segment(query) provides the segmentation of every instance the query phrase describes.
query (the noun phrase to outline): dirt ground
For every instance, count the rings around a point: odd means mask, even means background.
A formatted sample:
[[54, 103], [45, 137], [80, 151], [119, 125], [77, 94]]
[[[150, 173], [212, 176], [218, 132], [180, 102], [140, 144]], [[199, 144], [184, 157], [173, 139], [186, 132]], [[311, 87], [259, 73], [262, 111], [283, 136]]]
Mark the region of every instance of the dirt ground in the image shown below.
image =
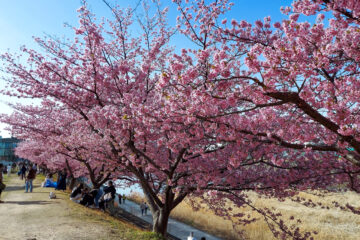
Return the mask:
[[[33, 193], [24, 193], [24, 181], [22, 181], [14, 174], [5, 181], [7, 187], [0, 198], [5, 202], [0, 204], [0, 240], [48, 240], [52, 239], [61, 240], [82, 239], [86, 240], [97, 239], [118, 239], [115, 228], [106, 220], [101, 219], [101, 212], [97, 218], [89, 215], [88, 211], [99, 212], [95, 210], [90, 210], [69, 201], [68, 195], [50, 188], [40, 188], [40, 180], [35, 181]], [[55, 191], [57, 199], [49, 199], [49, 192]]]

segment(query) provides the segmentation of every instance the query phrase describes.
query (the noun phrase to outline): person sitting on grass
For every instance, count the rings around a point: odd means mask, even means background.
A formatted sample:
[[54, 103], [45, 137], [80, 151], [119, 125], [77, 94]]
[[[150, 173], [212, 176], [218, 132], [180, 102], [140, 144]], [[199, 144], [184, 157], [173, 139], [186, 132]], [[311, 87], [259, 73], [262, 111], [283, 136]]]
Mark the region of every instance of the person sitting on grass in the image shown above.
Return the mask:
[[82, 195], [82, 191], [84, 187], [84, 185], [85, 184], [81, 183], [76, 187], [75, 187], [70, 195], [70, 200], [75, 201], [79, 201], [81, 199]]
[[105, 204], [115, 199], [115, 196], [116, 190], [114, 186], [112, 181], [109, 181], [108, 184], [108, 186], [104, 188], [104, 193], [102, 197], [100, 199], [99, 204], [99, 208], [103, 210], [105, 210]]
[[81, 199], [79, 203], [82, 205], [86, 206], [94, 203], [93, 202], [93, 201], [90, 194], [89, 193], [89, 188], [85, 187], [82, 191], [82, 195]]
[[89, 188], [84, 188], [83, 195], [82, 193], [82, 198], [79, 203], [85, 206], [94, 206], [94, 200], [96, 196], [98, 191], [97, 189], [92, 189], [94, 190], [89, 191]]
[[46, 175], [44, 182], [43, 181], [41, 186], [44, 187], [54, 187], [57, 185], [53, 183], [57, 183], [53, 181], [53, 175], [50, 173], [49, 173], [47, 174]]

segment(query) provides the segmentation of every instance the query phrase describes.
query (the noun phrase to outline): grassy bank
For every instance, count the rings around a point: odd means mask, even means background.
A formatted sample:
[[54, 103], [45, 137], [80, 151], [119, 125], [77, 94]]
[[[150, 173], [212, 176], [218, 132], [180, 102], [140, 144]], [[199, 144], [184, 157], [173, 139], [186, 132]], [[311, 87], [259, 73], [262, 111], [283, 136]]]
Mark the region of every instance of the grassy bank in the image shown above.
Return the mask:
[[[66, 201], [72, 213], [71, 215], [72, 217], [82, 219], [88, 222], [93, 222], [91, 223], [106, 225], [111, 226], [110, 234], [117, 237], [115, 239], [137, 240], [141, 239], [148, 240], [161, 240], [162, 238], [156, 234], [148, 231], [144, 231], [140, 229], [135, 226], [128, 223], [115, 218], [111, 216], [96, 209], [90, 209], [79, 204], [73, 202], [67, 198]], [[107, 235], [103, 240], [109, 239]]]

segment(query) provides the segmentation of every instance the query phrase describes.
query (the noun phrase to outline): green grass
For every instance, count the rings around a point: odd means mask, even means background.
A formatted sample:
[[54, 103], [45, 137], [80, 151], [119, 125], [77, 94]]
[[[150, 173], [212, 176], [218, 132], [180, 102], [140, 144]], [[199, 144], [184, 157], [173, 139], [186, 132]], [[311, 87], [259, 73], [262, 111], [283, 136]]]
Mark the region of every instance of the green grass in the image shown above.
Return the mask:
[[149, 231], [143, 230], [127, 222], [120, 220], [105, 213], [97, 209], [92, 209], [88, 208], [69, 200], [68, 193], [56, 193], [58, 194], [65, 195], [65, 198], [73, 216], [74, 217], [82, 219], [82, 221], [87, 221], [95, 223], [100, 224], [106, 225], [111, 227], [111, 229], [108, 236], [104, 236], [103, 240], [114, 239], [139, 240], [163, 240], [164, 238], [160, 235]]
[[36, 176], [36, 180], [41, 182], [45, 181], [45, 175], [41, 174], [37, 174]]
[[164, 240], [161, 236], [152, 232], [142, 230], [133, 225], [115, 218], [111, 216], [96, 209], [90, 209], [81, 205], [77, 204], [66, 198], [68, 205], [71, 209], [72, 216], [77, 218], [81, 218], [83, 221], [87, 221], [99, 224], [103, 224], [111, 226], [110, 236], [104, 237], [104, 239], [112, 239], [116, 236], [117, 237], [113, 239], [117, 239], [138, 240], [140, 239], [145, 240]]

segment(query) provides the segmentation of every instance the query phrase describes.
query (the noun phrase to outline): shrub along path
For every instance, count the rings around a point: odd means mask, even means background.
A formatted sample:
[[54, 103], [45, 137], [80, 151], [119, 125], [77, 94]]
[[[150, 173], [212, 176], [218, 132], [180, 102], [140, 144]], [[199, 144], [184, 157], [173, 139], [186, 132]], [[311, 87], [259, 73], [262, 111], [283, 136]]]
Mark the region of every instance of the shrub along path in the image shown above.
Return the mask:
[[99, 211], [86, 208], [67, 199], [69, 194], [56, 191], [57, 199], [49, 199], [49, 192], [55, 190], [40, 187], [41, 179], [36, 179], [34, 183], [35, 187], [32, 193], [24, 193], [24, 181], [21, 181], [14, 173], [10, 178], [4, 177], [7, 187], [3, 193], [1, 199], [5, 202], [0, 204], [0, 240], [48, 240], [52, 239], [61, 240], [69, 240], [74, 239], [78, 240], [117, 239], [158, 239], [153, 233], [144, 232], [127, 223], [118, 220]]

